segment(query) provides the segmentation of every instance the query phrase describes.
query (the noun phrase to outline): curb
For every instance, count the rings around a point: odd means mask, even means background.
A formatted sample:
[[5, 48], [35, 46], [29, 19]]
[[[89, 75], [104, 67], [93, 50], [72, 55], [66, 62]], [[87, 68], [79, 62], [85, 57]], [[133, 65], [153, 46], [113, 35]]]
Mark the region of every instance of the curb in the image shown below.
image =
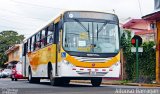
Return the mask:
[[[133, 83], [116, 83], [106, 82], [102, 82], [103, 85], [119, 85], [132, 86], [136, 86], [149, 87], [160, 87], [160, 85], [156, 84], [147, 84]], [[80, 83], [87, 83], [88, 84], [89, 83], [90, 85], [90, 81], [78, 80], [80, 81], [76, 80], [72, 80], [71, 82]]]

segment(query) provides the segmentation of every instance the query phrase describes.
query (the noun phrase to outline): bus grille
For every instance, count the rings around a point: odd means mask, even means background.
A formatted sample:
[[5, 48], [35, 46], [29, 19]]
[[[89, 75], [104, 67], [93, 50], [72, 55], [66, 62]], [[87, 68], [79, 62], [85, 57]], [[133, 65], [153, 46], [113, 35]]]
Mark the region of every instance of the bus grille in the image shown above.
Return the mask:
[[86, 57], [78, 57], [74, 56], [74, 58], [82, 62], [105, 62], [109, 60], [111, 60], [111, 58], [98, 58]]

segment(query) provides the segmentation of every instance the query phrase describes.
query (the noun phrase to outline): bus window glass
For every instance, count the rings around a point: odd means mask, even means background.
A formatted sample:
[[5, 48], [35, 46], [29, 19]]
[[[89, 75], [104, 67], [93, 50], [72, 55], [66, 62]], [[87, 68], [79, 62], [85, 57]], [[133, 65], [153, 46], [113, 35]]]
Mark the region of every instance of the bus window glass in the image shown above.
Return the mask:
[[34, 51], [35, 47], [35, 36], [32, 36], [31, 49], [31, 51]]
[[44, 47], [46, 43], [45, 42], [46, 38], [45, 40], [45, 30], [42, 30], [41, 37], [41, 47]]
[[30, 39], [28, 39], [28, 52], [30, 52]]
[[52, 44], [54, 40], [53, 35], [53, 31], [48, 31], [47, 42], [47, 44]]
[[65, 49], [65, 50], [78, 52], [82, 52], [99, 53], [117, 53], [119, 51], [119, 47], [118, 26], [116, 23], [112, 22], [65, 22], [64, 31], [65, 32], [64, 34], [63, 45]]
[[52, 44], [54, 40], [53, 36], [54, 28], [54, 24], [52, 24], [48, 27], [47, 36], [47, 44]]
[[36, 35], [36, 41], [35, 48], [37, 51], [40, 47], [40, 33], [39, 31]]

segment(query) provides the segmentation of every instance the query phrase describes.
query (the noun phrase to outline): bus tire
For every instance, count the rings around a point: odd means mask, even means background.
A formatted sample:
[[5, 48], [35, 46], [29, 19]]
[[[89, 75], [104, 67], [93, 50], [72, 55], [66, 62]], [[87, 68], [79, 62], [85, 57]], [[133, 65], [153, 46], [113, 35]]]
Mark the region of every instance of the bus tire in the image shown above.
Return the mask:
[[33, 83], [32, 73], [30, 67], [29, 67], [28, 71], [29, 69], [28, 74], [28, 79], [29, 83]]
[[61, 79], [62, 85], [69, 85], [70, 81], [70, 79]]
[[91, 81], [92, 86], [97, 87], [101, 85], [102, 79], [103, 78], [92, 78]]
[[53, 86], [57, 86], [58, 84], [57, 80], [58, 82], [58, 78], [53, 77], [53, 73], [51, 69], [49, 72], [49, 78], [50, 76], [49, 80], [50, 78], [50, 84]]
[[32, 73], [30, 68], [29, 67], [28, 78], [29, 83], [40, 83], [40, 78], [36, 78], [32, 77]]

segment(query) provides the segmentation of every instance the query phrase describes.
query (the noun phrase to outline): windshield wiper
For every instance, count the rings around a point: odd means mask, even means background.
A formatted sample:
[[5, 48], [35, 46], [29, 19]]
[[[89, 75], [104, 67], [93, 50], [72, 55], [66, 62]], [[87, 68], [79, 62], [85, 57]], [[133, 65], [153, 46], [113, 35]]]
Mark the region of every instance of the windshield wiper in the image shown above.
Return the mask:
[[105, 26], [106, 26], [107, 22], [105, 22], [100, 28], [99, 30], [98, 27], [98, 23], [97, 26], [97, 39], [98, 41], [98, 37], [99, 31], [100, 33]]
[[78, 19], [74, 19], [86, 32], [89, 32], [89, 28], [88, 30]]
[[102, 30], [107, 23], [106, 21], [100, 28], [97, 32], [98, 33]]
[[88, 38], [90, 41], [90, 35], [89, 26], [89, 22], [88, 24], [88, 28], [85, 27], [78, 19], [74, 19], [87, 33], [88, 31]]

